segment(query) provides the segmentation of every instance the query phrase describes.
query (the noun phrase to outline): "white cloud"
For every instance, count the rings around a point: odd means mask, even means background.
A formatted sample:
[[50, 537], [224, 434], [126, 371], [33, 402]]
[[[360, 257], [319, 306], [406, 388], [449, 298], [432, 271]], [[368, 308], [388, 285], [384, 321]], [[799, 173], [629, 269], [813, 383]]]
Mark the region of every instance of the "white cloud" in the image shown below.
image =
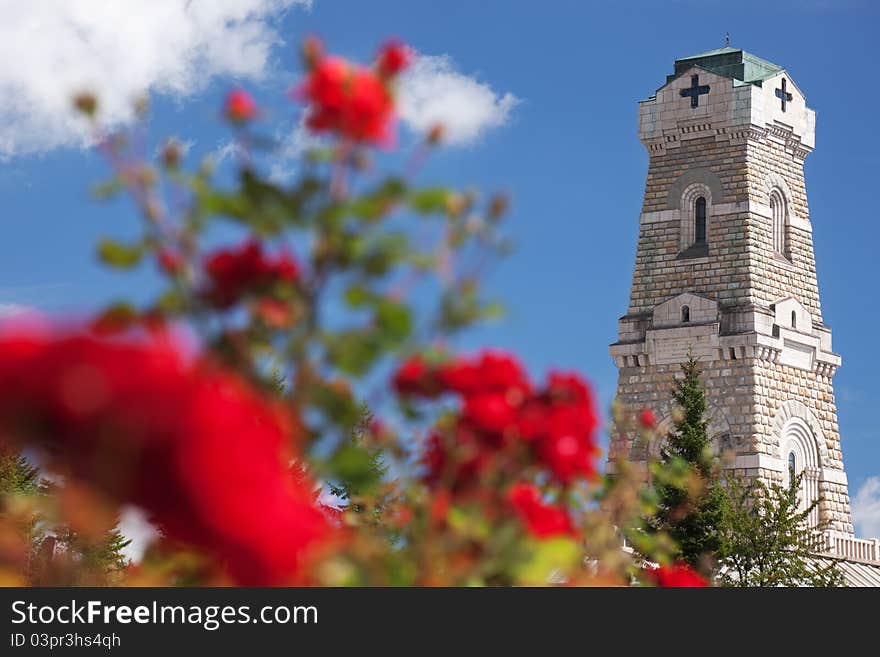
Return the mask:
[[851, 503], [853, 519], [857, 535], [864, 538], [875, 538], [880, 537], [880, 475], [868, 478], [857, 492]]
[[204, 87], [213, 76], [259, 77], [265, 72], [272, 47], [280, 41], [272, 22], [293, 5], [310, 6], [311, 0], [93, 0], [0, 0], [0, 158], [87, 142], [88, 135], [82, 121], [71, 112], [71, 95], [87, 90], [99, 95], [102, 119], [110, 124], [130, 118], [132, 99], [147, 90], [184, 97]]
[[411, 67], [401, 78], [399, 97], [400, 111], [402, 121], [417, 132], [426, 132], [439, 123], [444, 125], [444, 142], [456, 145], [469, 144], [478, 139], [486, 130], [504, 125], [509, 121], [512, 109], [521, 101], [511, 93], [498, 94], [489, 84], [463, 74], [456, 70], [450, 57], [446, 55], [435, 56], [419, 55]]
[[317, 147], [324, 143], [320, 138], [309, 130], [305, 122], [305, 114], [302, 119], [294, 126], [288, 125], [284, 128], [285, 132], [279, 132], [276, 136], [278, 147], [272, 154], [270, 159], [271, 163], [269, 175], [271, 180], [277, 184], [282, 184], [289, 181], [296, 172], [296, 166], [306, 151]]
[[120, 516], [119, 531], [132, 542], [122, 551], [127, 557], [136, 563], [140, 561], [146, 548], [159, 534], [156, 528], [148, 521], [145, 513], [137, 507], [127, 506], [123, 510]]
[[209, 156], [216, 167], [228, 160], [236, 160], [247, 156], [247, 151], [240, 143], [234, 140], [222, 141], [215, 150]]

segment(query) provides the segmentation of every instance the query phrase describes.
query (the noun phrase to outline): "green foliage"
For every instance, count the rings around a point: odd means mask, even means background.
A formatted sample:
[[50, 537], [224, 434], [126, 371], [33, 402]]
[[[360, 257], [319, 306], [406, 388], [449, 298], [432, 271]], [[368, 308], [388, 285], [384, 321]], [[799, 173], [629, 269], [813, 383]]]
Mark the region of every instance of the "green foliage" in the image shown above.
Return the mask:
[[707, 575], [713, 571], [713, 562], [720, 548], [719, 529], [724, 513], [724, 494], [718, 485], [718, 462], [712, 456], [705, 415], [707, 405], [700, 378], [701, 370], [692, 355], [681, 367], [683, 376], [674, 381], [673, 398], [680, 412], [674, 428], [662, 449], [660, 461], [654, 468], [654, 483], [657, 495], [657, 512], [648, 520], [649, 531], [666, 533], [678, 547], [676, 557]]
[[30, 585], [74, 586], [79, 585], [112, 585], [121, 575], [129, 563], [122, 550], [131, 543], [115, 528], [102, 533], [95, 539], [90, 539], [74, 531], [68, 526], [55, 520], [56, 510], [54, 504], [64, 489], [42, 478], [39, 470], [20, 453], [0, 446], [0, 517], [15, 513], [16, 519], [13, 525], [26, 547], [28, 558], [22, 565], [22, 574]]
[[29, 583], [34, 586], [107, 586], [119, 583], [130, 563], [122, 552], [131, 542], [115, 528], [103, 533], [96, 538], [89, 538], [66, 527], [58, 527], [51, 533], [41, 534], [34, 539], [33, 556], [30, 563]]
[[39, 474], [38, 469], [33, 466], [18, 452], [4, 448], [0, 444], [0, 497], [11, 495], [35, 495], [45, 490], [45, 483]]
[[823, 562], [812, 556], [820, 544], [823, 525], [811, 528], [808, 518], [819, 503], [819, 499], [812, 500], [808, 505], [801, 505], [799, 499], [803, 473], [794, 478], [788, 487], [774, 483], [769, 488], [761, 481], [747, 482], [738, 477], [730, 476], [725, 479], [724, 493], [725, 511], [719, 530], [721, 542], [718, 554], [720, 570], [718, 581], [727, 586], [748, 587], [808, 586], [815, 587], [844, 586], [842, 575], [834, 562], [830, 560]]
[[370, 426], [373, 421], [373, 416], [365, 402], [358, 410], [358, 420], [353, 431], [352, 440], [341, 447], [329, 462], [329, 467], [333, 480], [329, 486], [331, 493], [343, 501], [350, 502], [357, 497], [375, 491], [386, 476], [389, 469], [381, 448], [368, 446], [366, 439], [371, 430]]

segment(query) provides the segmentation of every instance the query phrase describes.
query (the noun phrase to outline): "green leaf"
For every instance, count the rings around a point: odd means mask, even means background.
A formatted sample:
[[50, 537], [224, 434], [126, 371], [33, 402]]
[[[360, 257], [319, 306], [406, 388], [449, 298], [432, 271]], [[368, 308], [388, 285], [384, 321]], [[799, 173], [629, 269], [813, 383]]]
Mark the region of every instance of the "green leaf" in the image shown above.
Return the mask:
[[239, 219], [245, 219], [248, 217], [250, 208], [248, 203], [241, 197], [237, 195], [214, 191], [210, 191], [203, 194], [199, 199], [200, 206], [205, 213], [219, 215]]
[[360, 264], [365, 273], [372, 276], [381, 276], [388, 272], [395, 264], [406, 258], [409, 250], [409, 236], [400, 232], [381, 235], [365, 248], [365, 253], [361, 259]]
[[330, 459], [328, 463], [329, 477], [345, 482], [351, 489], [364, 492], [377, 483], [375, 479], [375, 471], [373, 467], [373, 459], [368, 450], [351, 443], [347, 443], [342, 445]]
[[143, 243], [130, 245], [111, 239], [102, 239], [98, 245], [98, 255], [101, 261], [110, 266], [122, 269], [129, 269], [138, 265], [144, 254], [145, 248]]
[[173, 289], [165, 292], [158, 298], [155, 305], [157, 309], [166, 314], [180, 314], [185, 308], [184, 300], [178, 291]]
[[406, 190], [406, 185], [400, 178], [388, 178], [377, 189], [352, 200], [349, 204], [348, 209], [351, 214], [357, 218], [367, 221], [375, 221], [387, 215], [394, 205], [402, 199]]
[[346, 373], [355, 376], [363, 376], [381, 355], [382, 351], [382, 343], [377, 334], [373, 332], [366, 333], [361, 331], [349, 330], [326, 336], [324, 341], [330, 363]]
[[350, 395], [327, 385], [316, 385], [312, 391], [312, 398], [317, 408], [321, 410], [327, 418], [331, 420], [337, 426], [350, 430], [356, 425], [360, 417], [360, 410], [358, 405]]
[[91, 187], [91, 193], [93, 197], [99, 200], [104, 200], [109, 199], [119, 194], [124, 188], [124, 186], [118, 178], [114, 178], [95, 185]]
[[344, 293], [344, 297], [347, 305], [353, 308], [363, 307], [369, 303], [375, 298], [375, 294], [361, 283], [356, 283], [349, 286]]
[[448, 189], [440, 187], [435, 187], [418, 190], [410, 194], [408, 200], [410, 207], [417, 212], [427, 214], [444, 211], [450, 194]]
[[377, 325], [383, 334], [383, 339], [394, 346], [409, 337], [412, 328], [412, 316], [410, 308], [404, 304], [389, 299], [383, 298], [377, 307], [376, 316]]
[[551, 578], [555, 575], [569, 572], [578, 565], [582, 556], [582, 552], [576, 541], [568, 538], [556, 538], [537, 542], [534, 550], [528, 560], [517, 568], [517, 574], [520, 584], [537, 586], [546, 585], [552, 582]]

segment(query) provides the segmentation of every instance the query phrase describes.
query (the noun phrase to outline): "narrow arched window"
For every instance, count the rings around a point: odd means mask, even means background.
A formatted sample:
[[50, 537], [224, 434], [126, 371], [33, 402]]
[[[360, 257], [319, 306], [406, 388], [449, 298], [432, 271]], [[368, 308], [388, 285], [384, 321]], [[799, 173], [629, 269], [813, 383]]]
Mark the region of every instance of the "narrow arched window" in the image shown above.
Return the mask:
[[689, 306], [683, 305], [681, 308], [681, 323], [688, 323], [690, 320], [690, 311]]
[[789, 485], [793, 485], [797, 474], [796, 466], [797, 466], [795, 453], [793, 451], [788, 454], [788, 479]]
[[774, 190], [770, 196], [771, 210], [773, 225], [773, 248], [775, 252], [783, 256], [787, 256], [788, 250], [786, 227], [787, 223], [787, 208], [785, 199], [778, 190]]
[[792, 311], [791, 314], [791, 325], [793, 329], [797, 329], [797, 320], [796, 311]]
[[706, 244], [706, 208], [707, 206], [705, 197], [701, 196], [695, 200], [694, 215], [695, 219], [694, 228], [695, 244]]

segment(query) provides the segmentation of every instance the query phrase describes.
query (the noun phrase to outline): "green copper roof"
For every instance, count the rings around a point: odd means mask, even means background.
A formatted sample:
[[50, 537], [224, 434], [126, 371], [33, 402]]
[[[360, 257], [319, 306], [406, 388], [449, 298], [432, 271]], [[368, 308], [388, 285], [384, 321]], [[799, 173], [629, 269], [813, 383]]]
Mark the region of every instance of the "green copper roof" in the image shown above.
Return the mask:
[[742, 50], [728, 46], [723, 48], [676, 60], [674, 65], [675, 69], [674, 74], [667, 76], [667, 84], [691, 67], [696, 65], [720, 75], [760, 86], [763, 81], [784, 69], [777, 65]]

